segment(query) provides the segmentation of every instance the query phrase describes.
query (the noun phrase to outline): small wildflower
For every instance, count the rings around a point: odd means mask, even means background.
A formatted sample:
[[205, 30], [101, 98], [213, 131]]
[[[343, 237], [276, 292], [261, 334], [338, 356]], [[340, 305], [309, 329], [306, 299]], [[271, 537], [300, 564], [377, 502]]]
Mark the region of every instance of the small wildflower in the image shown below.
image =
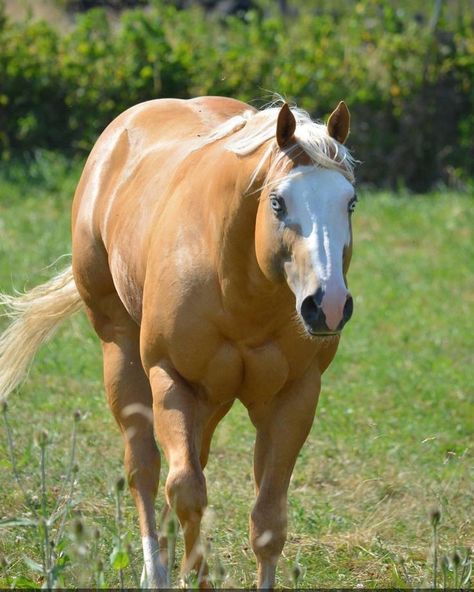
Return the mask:
[[441, 519], [441, 512], [440, 508], [432, 508], [429, 514], [431, 523], [434, 528], [436, 528], [439, 523]]
[[273, 536], [273, 535], [271, 530], [265, 530], [256, 540], [256, 545], [259, 547], [264, 547], [272, 540]]
[[83, 522], [79, 519], [76, 519], [74, 523], [74, 533], [77, 538], [82, 538], [84, 534], [84, 526]]
[[302, 570], [300, 565], [296, 562], [295, 562], [292, 568], [292, 576], [295, 587], [296, 587], [300, 579], [302, 574]]
[[45, 447], [48, 442], [48, 438], [49, 434], [48, 434], [47, 430], [43, 429], [41, 430], [35, 434], [35, 444], [41, 448]]
[[75, 410], [73, 416], [75, 422], [79, 422], [81, 419], [81, 414], [80, 410]]
[[116, 484], [116, 488], [117, 492], [123, 492], [125, 487], [125, 479], [122, 477], [121, 477], [117, 479]]
[[462, 559], [461, 555], [458, 550], [455, 550], [453, 553], [452, 557], [452, 561], [454, 565], [455, 569], [457, 569], [461, 564], [462, 563]]

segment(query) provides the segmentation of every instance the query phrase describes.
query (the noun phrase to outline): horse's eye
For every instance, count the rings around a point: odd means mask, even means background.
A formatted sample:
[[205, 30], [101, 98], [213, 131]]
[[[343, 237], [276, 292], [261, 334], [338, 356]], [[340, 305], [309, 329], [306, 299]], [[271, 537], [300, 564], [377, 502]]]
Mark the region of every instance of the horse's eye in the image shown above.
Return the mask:
[[357, 197], [355, 197], [351, 199], [348, 205], [348, 209], [349, 213], [353, 213], [356, 207], [357, 201]]
[[271, 195], [270, 198], [270, 204], [272, 209], [277, 215], [281, 215], [285, 210], [285, 204], [283, 199], [275, 195]]

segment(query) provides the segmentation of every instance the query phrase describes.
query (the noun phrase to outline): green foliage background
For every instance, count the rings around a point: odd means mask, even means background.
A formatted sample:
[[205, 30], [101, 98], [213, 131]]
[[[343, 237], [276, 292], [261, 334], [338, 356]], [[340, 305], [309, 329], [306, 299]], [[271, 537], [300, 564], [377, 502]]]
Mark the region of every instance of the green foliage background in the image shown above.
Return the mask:
[[188, 97], [208, 94], [229, 95], [261, 106], [274, 90], [309, 111], [315, 118], [323, 118], [343, 97], [349, 104], [353, 117], [351, 145], [364, 166], [360, 168], [360, 180], [374, 184], [396, 186], [402, 184], [417, 190], [425, 190], [440, 180], [455, 185], [474, 175], [474, 33], [472, 9], [467, 2], [446, 2], [435, 25], [432, 20], [434, 3], [417, 1], [362, 0], [331, 3], [298, 3], [298, 9], [284, 17], [278, 12], [276, 4], [261, 2], [260, 9], [246, 13], [244, 17], [223, 17], [216, 13], [205, 13], [197, 7], [181, 11], [165, 1], [155, 1], [147, 9], [125, 10], [115, 22], [101, 9], [93, 9], [79, 16], [67, 31], [57, 31], [52, 24], [35, 20], [11, 21], [0, 7], [0, 146], [4, 160], [39, 148], [58, 149], [69, 154], [87, 152], [103, 128], [120, 112], [138, 102], [160, 97]]

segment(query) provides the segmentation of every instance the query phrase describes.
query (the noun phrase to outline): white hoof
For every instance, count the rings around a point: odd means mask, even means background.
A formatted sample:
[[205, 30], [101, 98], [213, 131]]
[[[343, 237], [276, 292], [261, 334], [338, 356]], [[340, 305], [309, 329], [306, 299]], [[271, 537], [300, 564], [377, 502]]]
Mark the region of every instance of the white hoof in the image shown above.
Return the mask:
[[144, 560], [144, 564], [140, 584], [142, 589], [169, 588], [168, 573], [166, 567], [161, 564], [159, 546], [157, 540], [151, 537], [143, 537], [142, 541]]

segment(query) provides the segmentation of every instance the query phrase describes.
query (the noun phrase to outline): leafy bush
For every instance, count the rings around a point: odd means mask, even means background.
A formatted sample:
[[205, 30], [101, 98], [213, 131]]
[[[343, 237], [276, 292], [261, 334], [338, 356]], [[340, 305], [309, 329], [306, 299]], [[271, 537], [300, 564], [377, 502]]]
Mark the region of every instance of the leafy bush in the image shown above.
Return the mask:
[[285, 18], [270, 9], [246, 12], [245, 19], [205, 14], [196, 7], [181, 11], [167, 3], [155, 1], [151, 8], [123, 11], [118, 22], [113, 24], [102, 9], [93, 9], [79, 16], [71, 30], [62, 34], [45, 22], [12, 22], [0, 13], [0, 143], [5, 158], [41, 147], [69, 152], [88, 151], [101, 130], [120, 112], [138, 102], [159, 97], [187, 97], [206, 94], [229, 95], [246, 101], [267, 100], [270, 91], [277, 91], [309, 111], [315, 117], [324, 117], [342, 97], [347, 101], [353, 114], [352, 144], [356, 155], [365, 165], [360, 169], [360, 180], [374, 184], [405, 185], [422, 191], [437, 181], [454, 182], [473, 176], [472, 139], [474, 132], [474, 35], [469, 7], [459, 4], [457, 17], [448, 21], [449, 9], [435, 25], [429, 23], [430, 15], [393, 7], [392, 1], [363, 0], [326, 10], [301, 9], [298, 14]]

